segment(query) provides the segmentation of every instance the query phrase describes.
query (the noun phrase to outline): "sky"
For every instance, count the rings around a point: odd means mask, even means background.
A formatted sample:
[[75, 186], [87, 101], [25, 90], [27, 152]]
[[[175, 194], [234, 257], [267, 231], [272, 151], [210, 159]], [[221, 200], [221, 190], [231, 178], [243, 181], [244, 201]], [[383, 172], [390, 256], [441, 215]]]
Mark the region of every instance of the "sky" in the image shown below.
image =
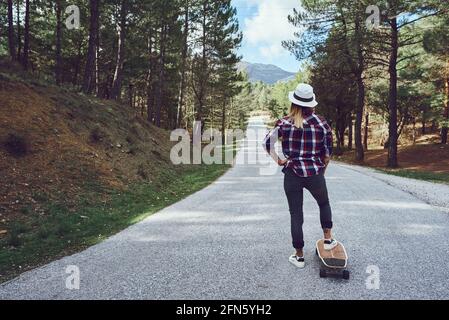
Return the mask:
[[240, 28], [242, 30], [244, 39], [239, 54], [243, 56], [243, 60], [253, 63], [273, 64], [287, 71], [296, 72], [299, 70], [300, 62], [295, 59], [295, 57], [282, 47], [281, 42], [285, 40], [293, 39], [296, 28], [288, 22], [287, 16], [293, 12], [293, 8], [300, 8], [300, 0], [232, 0], [233, 4], [237, 9]]

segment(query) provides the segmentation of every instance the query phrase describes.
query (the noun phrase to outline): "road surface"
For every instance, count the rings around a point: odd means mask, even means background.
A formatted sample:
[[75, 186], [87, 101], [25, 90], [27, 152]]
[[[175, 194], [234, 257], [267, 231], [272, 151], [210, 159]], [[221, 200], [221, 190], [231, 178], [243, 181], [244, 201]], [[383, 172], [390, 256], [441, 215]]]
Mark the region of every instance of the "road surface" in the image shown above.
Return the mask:
[[[86, 250], [26, 273], [0, 287], [0, 299], [412, 299], [449, 299], [448, 236], [449, 214], [425, 203], [412, 195], [373, 177], [337, 164], [332, 164], [327, 173], [327, 181], [334, 215], [335, 237], [344, 243], [350, 256], [351, 280], [319, 279], [319, 264], [314, 254], [314, 242], [321, 236], [318, 209], [310, 194], [306, 194], [304, 206], [305, 215], [306, 269], [300, 270], [288, 263], [288, 257], [292, 253], [290, 233], [290, 219], [283, 187], [283, 178], [280, 170], [274, 175], [262, 175], [258, 164], [235, 165], [221, 178], [205, 189], [167, 208], [101, 243]], [[66, 267], [76, 265], [80, 273], [79, 289], [71, 290], [66, 287]], [[372, 280], [367, 287], [368, 270], [379, 270], [378, 290]], [[259, 151], [244, 145], [238, 157]], [[262, 120], [255, 118], [250, 121], [250, 128], [263, 127]]]

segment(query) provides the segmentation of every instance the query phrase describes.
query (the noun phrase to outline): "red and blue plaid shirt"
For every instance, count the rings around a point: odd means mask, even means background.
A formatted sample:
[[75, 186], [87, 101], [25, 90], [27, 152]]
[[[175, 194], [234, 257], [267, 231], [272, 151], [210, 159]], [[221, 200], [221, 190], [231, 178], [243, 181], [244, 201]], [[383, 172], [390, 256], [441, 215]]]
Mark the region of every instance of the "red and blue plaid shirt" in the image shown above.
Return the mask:
[[307, 177], [317, 175], [321, 173], [325, 170], [325, 165], [324, 158], [332, 156], [333, 138], [332, 130], [325, 119], [313, 113], [303, 119], [303, 129], [295, 127], [289, 117], [278, 120], [274, 128], [267, 134], [263, 144], [266, 151], [270, 153], [273, 148], [277, 140], [282, 139], [282, 150], [284, 155], [288, 161], [284, 168], [291, 168], [299, 177]]

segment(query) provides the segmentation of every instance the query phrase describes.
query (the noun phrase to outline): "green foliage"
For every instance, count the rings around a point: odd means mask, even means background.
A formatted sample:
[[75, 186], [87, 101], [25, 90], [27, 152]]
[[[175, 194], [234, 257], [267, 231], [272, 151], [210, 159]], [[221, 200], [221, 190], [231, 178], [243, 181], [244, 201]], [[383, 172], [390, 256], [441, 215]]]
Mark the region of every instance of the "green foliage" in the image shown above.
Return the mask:
[[[337, 134], [337, 143], [343, 143], [345, 135], [353, 121], [349, 121], [354, 113], [356, 117], [355, 135], [360, 137], [361, 133], [363, 112], [369, 112], [388, 123], [392, 133], [397, 128], [399, 136], [405, 125], [418, 122], [437, 121], [443, 126], [448, 119], [442, 117], [444, 108], [449, 108], [446, 102], [449, 98], [444, 88], [447, 82], [449, 54], [448, 47], [449, 22], [448, 18], [449, 6], [448, 2], [432, 1], [381, 1], [376, 4], [380, 10], [380, 28], [367, 29], [365, 9], [374, 3], [367, 1], [353, 1], [301, 0], [303, 11], [295, 11], [288, 20], [301, 31], [295, 34], [296, 39], [283, 42], [283, 46], [300, 60], [309, 58], [312, 63], [310, 80], [316, 91], [319, 104], [318, 110], [333, 124]], [[397, 41], [394, 41], [394, 25], [397, 25]], [[390, 118], [390, 114], [397, 115], [397, 124]], [[270, 105], [270, 110], [277, 108], [274, 100]], [[362, 97], [364, 101], [363, 108], [358, 107]], [[398, 58], [393, 54], [397, 48]]]
[[32, 209], [31, 206], [27, 205], [23, 206], [20, 210], [20, 212], [24, 215], [28, 215], [32, 213]]
[[22, 243], [23, 242], [22, 238], [22, 234], [28, 230], [27, 226], [19, 221], [14, 221], [16, 222], [12, 222], [9, 228], [9, 232], [7, 237], [5, 241], [7, 245], [14, 247], [19, 247]]
[[[241, 79], [236, 71], [236, 64], [241, 60], [235, 53], [242, 40], [235, 9], [229, 0], [224, 1], [206, 0], [162, 0], [148, 1], [126, 0], [99, 1], [99, 24], [98, 39], [95, 44], [96, 59], [93, 93], [100, 98], [115, 99], [117, 94], [112, 94], [116, 73], [120, 69], [119, 99], [128, 102], [142, 116], [158, 126], [171, 129], [179, 125], [190, 128], [194, 120], [201, 120], [209, 125], [222, 122], [223, 113], [216, 110], [233, 108], [231, 101], [239, 92]], [[80, 90], [83, 84], [85, 73], [93, 70], [86, 70], [86, 65], [90, 32], [90, 0], [61, 1], [62, 16], [60, 20], [61, 27], [61, 84], [67, 88]], [[57, 74], [57, 6], [55, 1], [30, 1], [30, 35], [29, 70], [45, 82], [54, 82]], [[23, 1], [14, 1], [14, 10], [13, 24], [15, 41], [23, 51], [25, 6]], [[0, 39], [0, 55], [8, 54], [7, 25], [6, 4], [0, 7], [0, 28], [2, 32]], [[67, 5], [76, 5], [80, 10], [80, 29], [66, 29], [65, 20], [68, 16], [65, 12]], [[119, 64], [120, 24], [124, 16], [122, 64]], [[234, 122], [240, 113], [233, 110], [224, 121], [228, 124]], [[215, 107], [214, 102], [220, 97], [224, 97], [225, 106]]]

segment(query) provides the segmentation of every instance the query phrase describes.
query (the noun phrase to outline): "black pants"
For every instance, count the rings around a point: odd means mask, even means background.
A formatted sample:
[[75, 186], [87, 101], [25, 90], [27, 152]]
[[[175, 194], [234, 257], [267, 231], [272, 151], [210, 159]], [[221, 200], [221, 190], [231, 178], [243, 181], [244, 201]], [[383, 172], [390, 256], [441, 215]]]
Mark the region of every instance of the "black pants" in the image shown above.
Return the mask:
[[307, 177], [300, 177], [295, 174], [292, 169], [285, 169], [284, 188], [288, 201], [291, 218], [291, 230], [293, 241], [293, 247], [297, 249], [302, 249], [304, 246], [303, 232], [302, 228], [304, 220], [303, 209], [303, 188], [307, 189], [312, 195], [318, 203], [320, 210], [320, 215], [321, 227], [324, 229], [332, 229], [333, 225], [332, 220], [332, 215], [325, 178], [323, 174]]

